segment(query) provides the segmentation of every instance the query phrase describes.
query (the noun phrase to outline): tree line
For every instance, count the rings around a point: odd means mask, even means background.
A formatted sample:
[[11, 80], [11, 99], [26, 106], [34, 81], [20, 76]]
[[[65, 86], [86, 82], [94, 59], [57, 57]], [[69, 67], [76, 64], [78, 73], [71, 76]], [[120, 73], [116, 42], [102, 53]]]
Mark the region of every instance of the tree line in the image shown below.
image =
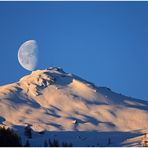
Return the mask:
[[[24, 129], [24, 134], [27, 138], [26, 143], [24, 145], [22, 144], [20, 136], [19, 137], [17, 133], [16, 135], [16, 133], [13, 129], [2, 127], [0, 127], [0, 147], [22, 147], [22, 146], [26, 147], [30, 147], [30, 144], [29, 139], [33, 138], [32, 137], [32, 130], [30, 126], [26, 126]], [[60, 146], [65, 147], [72, 147], [72, 144], [70, 143], [63, 142], [61, 145], [58, 140], [54, 139], [52, 142], [50, 139], [47, 142], [45, 139], [44, 143], [44, 147], [62, 147]]]

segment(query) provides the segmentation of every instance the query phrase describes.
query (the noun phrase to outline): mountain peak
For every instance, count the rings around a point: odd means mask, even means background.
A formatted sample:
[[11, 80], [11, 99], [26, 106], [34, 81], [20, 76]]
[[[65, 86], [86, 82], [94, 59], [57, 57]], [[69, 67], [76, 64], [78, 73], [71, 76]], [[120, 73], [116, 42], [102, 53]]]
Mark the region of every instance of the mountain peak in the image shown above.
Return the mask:
[[93, 84], [86, 81], [80, 78], [79, 77], [69, 73], [64, 72], [62, 68], [58, 67], [50, 67], [44, 70], [38, 70], [34, 71], [29, 75], [22, 77], [18, 83], [27, 93], [30, 92], [29, 94], [31, 93], [35, 95], [33, 96], [37, 96], [41, 94], [41, 91], [46, 88], [52, 85], [54, 85], [56, 88], [61, 87], [59, 88], [69, 87], [73, 87], [74, 91], [76, 89], [83, 92], [85, 88], [85, 91], [92, 88], [93, 86]]
[[57, 71], [63, 73], [65, 73], [61, 67], [48, 67], [47, 70], [53, 71]]

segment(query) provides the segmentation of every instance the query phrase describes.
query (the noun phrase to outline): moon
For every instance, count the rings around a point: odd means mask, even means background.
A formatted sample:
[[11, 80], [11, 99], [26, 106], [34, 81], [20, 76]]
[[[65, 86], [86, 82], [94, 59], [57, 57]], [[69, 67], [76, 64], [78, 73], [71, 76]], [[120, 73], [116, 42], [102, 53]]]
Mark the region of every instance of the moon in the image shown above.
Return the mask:
[[20, 46], [20, 47], [18, 51], [18, 60], [21, 66], [26, 69], [30, 71], [36, 70], [35, 69], [37, 65], [38, 59], [38, 49], [37, 42], [34, 40], [29, 40], [25, 42]]

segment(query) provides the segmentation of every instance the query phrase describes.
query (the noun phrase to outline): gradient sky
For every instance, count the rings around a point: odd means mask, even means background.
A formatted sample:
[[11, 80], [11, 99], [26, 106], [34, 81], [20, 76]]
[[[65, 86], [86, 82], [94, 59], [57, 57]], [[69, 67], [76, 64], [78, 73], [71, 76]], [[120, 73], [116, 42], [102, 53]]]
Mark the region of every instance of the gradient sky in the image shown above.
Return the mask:
[[22, 68], [18, 62], [17, 53], [20, 46], [25, 40], [33, 39], [37, 41], [39, 48], [39, 60], [38, 69], [44, 69], [50, 66], [58, 66], [63, 68], [67, 72], [73, 73], [85, 79], [94, 83], [99, 86], [106, 86], [119, 93], [138, 98], [148, 100], [148, 2], [0, 2], [0, 72], [0, 85], [15, 82], [25, 75], [30, 73], [30, 72]]

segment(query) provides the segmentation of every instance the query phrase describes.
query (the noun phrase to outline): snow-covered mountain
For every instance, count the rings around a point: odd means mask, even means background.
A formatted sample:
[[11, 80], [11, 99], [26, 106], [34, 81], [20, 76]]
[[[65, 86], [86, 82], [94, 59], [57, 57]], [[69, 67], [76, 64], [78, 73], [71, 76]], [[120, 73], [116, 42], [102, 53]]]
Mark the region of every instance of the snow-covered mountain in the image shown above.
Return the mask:
[[[44, 140], [50, 137], [65, 141], [71, 142], [74, 146], [103, 145], [107, 145], [107, 138], [111, 138], [110, 146], [139, 146], [139, 141], [129, 142], [127, 140], [131, 138], [137, 138], [137, 136], [141, 136], [143, 132], [148, 132], [148, 102], [143, 100], [136, 99], [116, 93], [105, 87], [98, 87], [91, 83], [75, 75], [65, 72], [60, 68], [54, 67], [50, 67], [47, 69], [34, 71], [29, 75], [23, 77], [18, 82], [0, 87], [0, 124], [14, 128], [22, 137], [24, 143], [26, 139], [23, 133], [23, 130], [26, 125], [30, 125], [30, 126], [34, 132], [31, 141], [32, 146], [43, 146]], [[39, 132], [44, 132], [44, 134], [39, 134]]]

